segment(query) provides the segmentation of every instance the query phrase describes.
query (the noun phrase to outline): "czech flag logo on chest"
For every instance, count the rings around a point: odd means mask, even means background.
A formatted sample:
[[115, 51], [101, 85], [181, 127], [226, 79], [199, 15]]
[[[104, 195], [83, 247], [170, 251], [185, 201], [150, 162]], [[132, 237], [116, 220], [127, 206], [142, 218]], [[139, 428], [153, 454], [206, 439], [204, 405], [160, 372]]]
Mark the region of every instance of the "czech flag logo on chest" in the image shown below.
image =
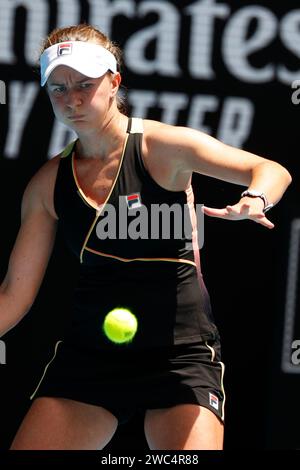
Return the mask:
[[136, 209], [141, 207], [142, 205], [141, 200], [140, 193], [135, 193], [133, 194], [132, 194], [125, 196], [127, 204], [127, 207], [130, 209]]

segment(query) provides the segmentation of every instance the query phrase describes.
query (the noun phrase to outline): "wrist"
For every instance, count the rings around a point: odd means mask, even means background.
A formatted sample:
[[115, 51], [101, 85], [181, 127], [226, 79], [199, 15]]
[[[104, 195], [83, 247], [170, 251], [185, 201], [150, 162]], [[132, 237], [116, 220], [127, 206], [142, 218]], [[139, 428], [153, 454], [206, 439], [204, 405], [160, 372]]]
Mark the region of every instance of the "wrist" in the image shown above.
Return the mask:
[[260, 198], [263, 202], [264, 206], [263, 208], [263, 212], [265, 213], [274, 206], [272, 205], [274, 204], [269, 204], [268, 200], [265, 194], [264, 193], [257, 190], [252, 189], [248, 189], [244, 191], [243, 191], [241, 195], [241, 198], [245, 197], [256, 198]]

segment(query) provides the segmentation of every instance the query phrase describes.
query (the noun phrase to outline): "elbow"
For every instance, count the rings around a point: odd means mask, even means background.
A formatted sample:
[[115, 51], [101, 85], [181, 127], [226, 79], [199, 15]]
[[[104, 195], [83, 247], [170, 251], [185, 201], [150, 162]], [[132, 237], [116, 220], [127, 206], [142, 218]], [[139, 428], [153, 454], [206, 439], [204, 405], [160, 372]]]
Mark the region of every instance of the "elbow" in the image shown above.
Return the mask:
[[292, 177], [288, 170], [284, 167], [280, 165], [282, 174], [282, 178], [285, 184], [286, 188], [292, 183]]
[[286, 169], [285, 169], [287, 181], [287, 188], [292, 182], [292, 177], [288, 170]]
[[282, 184], [285, 188], [285, 189], [290, 185], [292, 181], [292, 177], [288, 170], [283, 166], [280, 164], [276, 162], [272, 162], [272, 164], [276, 163], [275, 164], [277, 168], [278, 174], [282, 182]]

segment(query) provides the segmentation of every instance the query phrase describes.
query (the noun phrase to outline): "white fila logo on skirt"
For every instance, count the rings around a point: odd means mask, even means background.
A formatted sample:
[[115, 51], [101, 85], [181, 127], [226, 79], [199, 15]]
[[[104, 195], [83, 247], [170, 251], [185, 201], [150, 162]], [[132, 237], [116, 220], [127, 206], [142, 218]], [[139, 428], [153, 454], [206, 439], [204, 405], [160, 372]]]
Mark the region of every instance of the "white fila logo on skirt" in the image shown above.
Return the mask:
[[214, 408], [217, 410], [219, 409], [219, 400], [217, 396], [211, 393], [209, 393], [209, 404]]

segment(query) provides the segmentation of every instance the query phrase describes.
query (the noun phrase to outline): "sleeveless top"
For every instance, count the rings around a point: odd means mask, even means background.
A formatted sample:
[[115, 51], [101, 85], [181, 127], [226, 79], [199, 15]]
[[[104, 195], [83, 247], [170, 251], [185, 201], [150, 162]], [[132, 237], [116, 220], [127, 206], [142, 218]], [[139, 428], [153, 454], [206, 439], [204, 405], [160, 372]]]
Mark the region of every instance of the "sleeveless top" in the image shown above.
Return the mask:
[[132, 342], [121, 346], [127, 349], [141, 348], [166, 347], [176, 344], [190, 343], [212, 339], [218, 334], [211, 312], [209, 297], [201, 275], [196, 219], [192, 186], [185, 191], [168, 191], [155, 182], [145, 168], [142, 157], [141, 146], [143, 134], [143, 123], [141, 119], [133, 118], [129, 120], [126, 140], [116, 176], [105, 202], [98, 207], [88, 201], [79, 185], [74, 164], [74, 142], [67, 146], [62, 155], [58, 170], [54, 194], [54, 206], [59, 219], [59, 227], [68, 246], [78, 259], [80, 264], [79, 280], [74, 293], [71, 322], [67, 329], [66, 340], [89, 348], [104, 349], [120, 349], [120, 345], [115, 345], [106, 338], [102, 329], [104, 317], [112, 309], [118, 307], [128, 308], [137, 316], [138, 330]]

